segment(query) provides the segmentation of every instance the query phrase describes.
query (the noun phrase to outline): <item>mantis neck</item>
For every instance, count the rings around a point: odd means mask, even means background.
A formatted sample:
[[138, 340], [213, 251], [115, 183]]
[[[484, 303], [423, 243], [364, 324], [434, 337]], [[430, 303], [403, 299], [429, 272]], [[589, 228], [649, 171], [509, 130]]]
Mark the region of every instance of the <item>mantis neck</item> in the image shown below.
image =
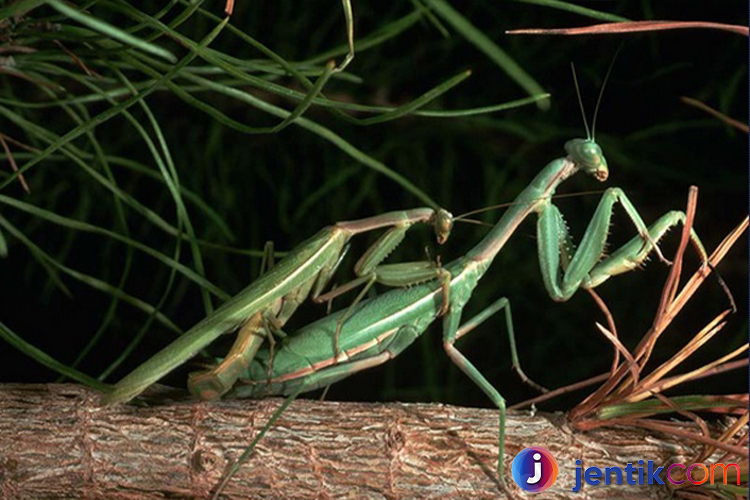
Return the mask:
[[466, 258], [481, 262], [488, 267], [492, 261], [505, 244], [510, 236], [525, 218], [533, 212], [538, 212], [548, 204], [558, 185], [578, 171], [578, 168], [568, 157], [556, 159], [548, 164], [517, 197], [490, 232], [471, 250], [467, 254]]

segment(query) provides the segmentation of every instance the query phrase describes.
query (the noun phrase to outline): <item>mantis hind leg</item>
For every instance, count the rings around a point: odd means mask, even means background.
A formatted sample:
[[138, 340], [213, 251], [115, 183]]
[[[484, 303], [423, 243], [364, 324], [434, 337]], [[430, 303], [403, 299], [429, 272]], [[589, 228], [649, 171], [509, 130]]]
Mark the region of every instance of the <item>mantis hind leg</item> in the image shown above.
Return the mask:
[[230, 390], [238, 378], [249, 366], [266, 337], [270, 334], [264, 326], [265, 320], [259, 311], [243, 324], [232, 347], [229, 352], [220, 363], [210, 370], [190, 373], [188, 377], [188, 389], [195, 396], [203, 400], [213, 400], [217, 399]]

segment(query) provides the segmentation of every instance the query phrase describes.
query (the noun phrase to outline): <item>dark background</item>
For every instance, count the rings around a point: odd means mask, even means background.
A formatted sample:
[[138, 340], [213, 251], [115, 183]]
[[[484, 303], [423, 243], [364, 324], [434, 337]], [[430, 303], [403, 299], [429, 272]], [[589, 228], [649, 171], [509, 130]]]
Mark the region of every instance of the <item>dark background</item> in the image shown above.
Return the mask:
[[[546, 112], [533, 105], [495, 114], [461, 118], [408, 117], [367, 128], [349, 124], [314, 106], [304, 115], [336, 132], [358, 148], [397, 171], [454, 214], [512, 200], [545, 164], [562, 155], [564, 141], [585, 135], [569, 66], [575, 62], [589, 118], [609, 64], [621, 45], [599, 112], [596, 138], [608, 159], [611, 172], [607, 185], [623, 187], [648, 224], [670, 209], [684, 209], [689, 185], [700, 187], [695, 227], [710, 253], [747, 212], [747, 136], [679, 100], [680, 95], [694, 97], [745, 123], [747, 115], [747, 37], [714, 30], [690, 30], [594, 37], [508, 36], [508, 29], [576, 27], [601, 22], [572, 13], [519, 2], [463, 2], [457, 9], [502, 48], [552, 96]], [[284, 251], [331, 223], [425, 204], [391, 180], [367, 168], [317, 136], [294, 125], [274, 135], [245, 135], [218, 123], [165, 91], [147, 99], [163, 130], [182, 183], [201, 196], [224, 220], [237, 239], [229, 243], [210, 220], [193, 211], [196, 234], [205, 240], [259, 251], [267, 239]], [[479, 286], [465, 312], [466, 319], [501, 295], [511, 299], [522, 362], [528, 374], [547, 387], [558, 387], [607, 370], [613, 350], [593, 325], [603, 317], [587, 293], [579, 292], [567, 303], [556, 304], [547, 297], [539, 275], [534, 224], [528, 220], [512, 238]], [[463, 70], [472, 69], [472, 77], [431, 104], [429, 108], [450, 110], [484, 106], [526, 97], [525, 92], [491, 61], [446, 24], [451, 37], [445, 38], [425, 19], [393, 39], [358, 54], [347, 71], [363, 79], [362, 84], [333, 79], [324, 91], [331, 100], [399, 106]], [[105, 319], [112, 297], [64, 276], [71, 295], [63, 294], [24, 244], [5, 232], [10, 256], [0, 260], [0, 320], [21, 337], [64, 363], [71, 362]], [[450, 364], [442, 350], [439, 326], [435, 325], [397, 360], [333, 386], [328, 399], [429, 401], [490, 407], [488, 399]], [[338, 1], [325, 8], [316, 2], [238, 2], [231, 22], [290, 61], [302, 60], [341, 44], [345, 30]], [[68, 162], [49, 160], [26, 173], [33, 193], [26, 196], [15, 182], [1, 192], [67, 216], [110, 228], [115, 225], [111, 195]], [[103, 237], [74, 232], [2, 206], [0, 212], [39, 245], [69, 267], [117, 284], [125, 267], [125, 247]], [[651, 324], [668, 268], [654, 258], [645, 269], [612, 279], [598, 290], [614, 314], [623, 343], [632, 349]], [[460, 342], [460, 348], [512, 403], [534, 395], [512, 372], [503, 319], [499, 315]], [[633, 19], [699, 20], [748, 25], [743, 2], [599, 1], [584, 5]], [[747, 242], [743, 239], [718, 268], [740, 307], [721, 334], [685, 366], [697, 367], [740, 345], [747, 337]], [[668, 358], [706, 322], [727, 307], [727, 299], [714, 281], [708, 281], [660, 342], [655, 360]], [[116, 359], [149, 317], [120, 303], [100, 340], [78, 369], [95, 376]], [[207, 278], [231, 294], [240, 290], [257, 275], [259, 259], [204, 248]], [[392, 260], [422, 259], [426, 244], [446, 262], [470, 249], [488, 229], [458, 224], [448, 245], [437, 250], [427, 229], [412, 232]], [[155, 305], [168, 285], [169, 269], [136, 252], [124, 290]], [[96, 129], [106, 153], [131, 158], [156, 168], [144, 145], [126, 121], [119, 117]], [[196, 285], [177, 278], [161, 311], [186, 330], [205, 315]], [[0, 382], [51, 382], [58, 376], [8, 345], [0, 345]], [[119, 186], [172, 223], [175, 209], [164, 186], [120, 169]], [[413, 6], [355, 1], [356, 37], [361, 37], [408, 13]], [[168, 343], [174, 334], [154, 323], [136, 350], [108, 381], [113, 382]], [[595, 193], [557, 201], [578, 241], [600, 197]], [[676, 389], [675, 393], [733, 393], [746, 391], [746, 376], [734, 372]], [[219, 95], [202, 96], [233, 119], [252, 125], [271, 125], [279, 120]], [[175, 242], [130, 212], [131, 236], [171, 256]], [[30, 102], [45, 100], [24, 80], [1, 74], [3, 93]], [[28, 111], [35, 119], [62, 134], [73, 126], [59, 108]], [[212, 46], [241, 60], [262, 57], [226, 32]], [[611, 233], [615, 246], [636, 234], [618, 207]], [[569, 193], [603, 189], [596, 181], [579, 175], [560, 190]], [[285, 329], [289, 332], [321, 315], [322, 308], [310, 305], [299, 312]], [[196, 19], [179, 30], [197, 41], [213, 25]], [[545, 409], [567, 409], [584, 395], [579, 393], [544, 404]], [[102, 7], [91, 12], [114, 23], [122, 21], [117, 13]], [[665, 256], [673, 255], [678, 239], [675, 231], [662, 246]], [[164, 380], [180, 387], [192, 366]], [[290, 109], [289, 101], [257, 91], [261, 98]], [[698, 260], [689, 248], [685, 272], [695, 270]], [[108, 107], [100, 102], [88, 108], [93, 116]], [[180, 261], [194, 268], [186, 245]], [[501, 212], [490, 212], [482, 220], [494, 222]], [[205, 7], [219, 15], [221, 1]], [[85, 89], [70, 85], [70, 94], [85, 93]], [[281, 81], [299, 89], [290, 78]]]

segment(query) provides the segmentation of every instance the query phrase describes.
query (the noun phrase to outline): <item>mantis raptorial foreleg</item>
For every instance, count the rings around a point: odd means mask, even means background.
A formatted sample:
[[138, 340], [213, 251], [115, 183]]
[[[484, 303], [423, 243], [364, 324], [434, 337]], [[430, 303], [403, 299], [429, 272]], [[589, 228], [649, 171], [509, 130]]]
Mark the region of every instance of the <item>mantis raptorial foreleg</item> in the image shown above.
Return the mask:
[[[658, 250], [656, 243], [669, 229], [678, 223], [684, 222], [684, 214], [680, 212], [671, 212], [662, 217], [649, 229], [621, 188], [609, 188], [605, 192], [589, 225], [581, 241], [579, 249], [573, 253], [570, 243], [567, 226], [558, 208], [551, 204], [541, 210], [537, 230], [539, 262], [545, 286], [551, 298], [556, 301], [566, 301], [580, 288], [593, 288], [614, 275], [634, 269], [643, 262], [652, 250]], [[614, 205], [616, 201], [620, 203], [638, 231], [638, 235], [609, 258], [602, 261]], [[707, 262], [707, 255], [695, 233], [691, 231], [691, 239], [703, 262]], [[564, 269], [564, 273], [560, 272], [561, 264]]]
[[[649, 241], [645, 243], [641, 236], [635, 237], [604, 259], [597, 263], [589, 273], [588, 278], [585, 283], [585, 288], [594, 288], [613, 276], [636, 269], [647, 260], [648, 255], [653, 249], [655, 244], [672, 228], [680, 224], [684, 225], [686, 217], [685, 213], [680, 211], [670, 211], [662, 216], [648, 228]], [[708, 266], [708, 256], [696, 232], [691, 227], [690, 240], [700, 259], [704, 268]]]
[[[568, 231], [560, 210], [551, 204], [540, 210], [538, 225], [538, 249], [540, 264], [545, 285], [551, 297], [557, 301], [566, 301], [580, 288], [594, 288], [613, 276], [636, 268], [643, 263], [661, 238], [671, 228], [685, 221], [685, 213], [677, 211], [668, 212], [648, 228], [620, 188], [610, 188], [605, 193], [585, 233], [578, 251], [572, 253]], [[443, 321], [443, 342], [445, 351], [453, 362], [486, 394], [499, 410], [500, 416], [498, 472], [502, 482], [506, 408], [504, 399], [494, 387], [454, 345], [457, 339], [469, 332], [490, 315], [502, 309], [506, 309], [506, 321], [511, 347], [513, 366], [522, 378], [528, 379], [520, 367], [516, 351], [514, 331], [508, 301], [504, 298], [500, 299], [463, 326], [459, 328], [461, 312], [472, 291], [465, 296], [452, 290], [449, 312]], [[617, 250], [608, 258], [601, 260], [604, 253], [613, 206], [617, 200], [622, 204], [638, 230], [639, 234]], [[697, 234], [691, 229], [690, 238], [705, 267], [708, 256]], [[564, 273], [559, 272], [562, 266]]]

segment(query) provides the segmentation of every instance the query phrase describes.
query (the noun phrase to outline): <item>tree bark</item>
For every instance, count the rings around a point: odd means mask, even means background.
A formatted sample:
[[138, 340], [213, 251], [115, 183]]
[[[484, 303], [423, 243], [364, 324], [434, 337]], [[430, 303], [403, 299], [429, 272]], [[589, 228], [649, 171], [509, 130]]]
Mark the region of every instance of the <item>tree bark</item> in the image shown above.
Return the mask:
[[[144, 399], [148, 406], [124, 405], [101, 407], [98, 393], [77, 385], [0, 385], [0, 499], [102, 498], [117, 499], [209, 498], [229, 464], [241, 453], [283, 400], [196, 402], [163, 387], [150, 392]], [[278, 499], [408, 499], [504, 498], [496, 474], [498, 427], [497, 410], [455, 407], [438, 404], [364, 404], [297, 400], [277, 421], [224, 491], [221, 498]], [[517, 496], [526, 497], [510, 477], [512, 457], [528, 446], [544, 447], [556, 457], [560, 470], [556, 483], [537, 499], [588, 499], [611, 498], [648, 500], [668, 497], [666, 486], [586, 485], [578, 493], [574, 493], [576, 460], [581, 460], [583, 467], [623, 466], [643, 460], [653, 460], [656, 466], [685, 461], [694, 451], [669, 437], [638, 429], [612, 428], [576, 434], [567, 426], [563, 414], [515, 413], [508, 415], [505, 456], [506, 480]]]

